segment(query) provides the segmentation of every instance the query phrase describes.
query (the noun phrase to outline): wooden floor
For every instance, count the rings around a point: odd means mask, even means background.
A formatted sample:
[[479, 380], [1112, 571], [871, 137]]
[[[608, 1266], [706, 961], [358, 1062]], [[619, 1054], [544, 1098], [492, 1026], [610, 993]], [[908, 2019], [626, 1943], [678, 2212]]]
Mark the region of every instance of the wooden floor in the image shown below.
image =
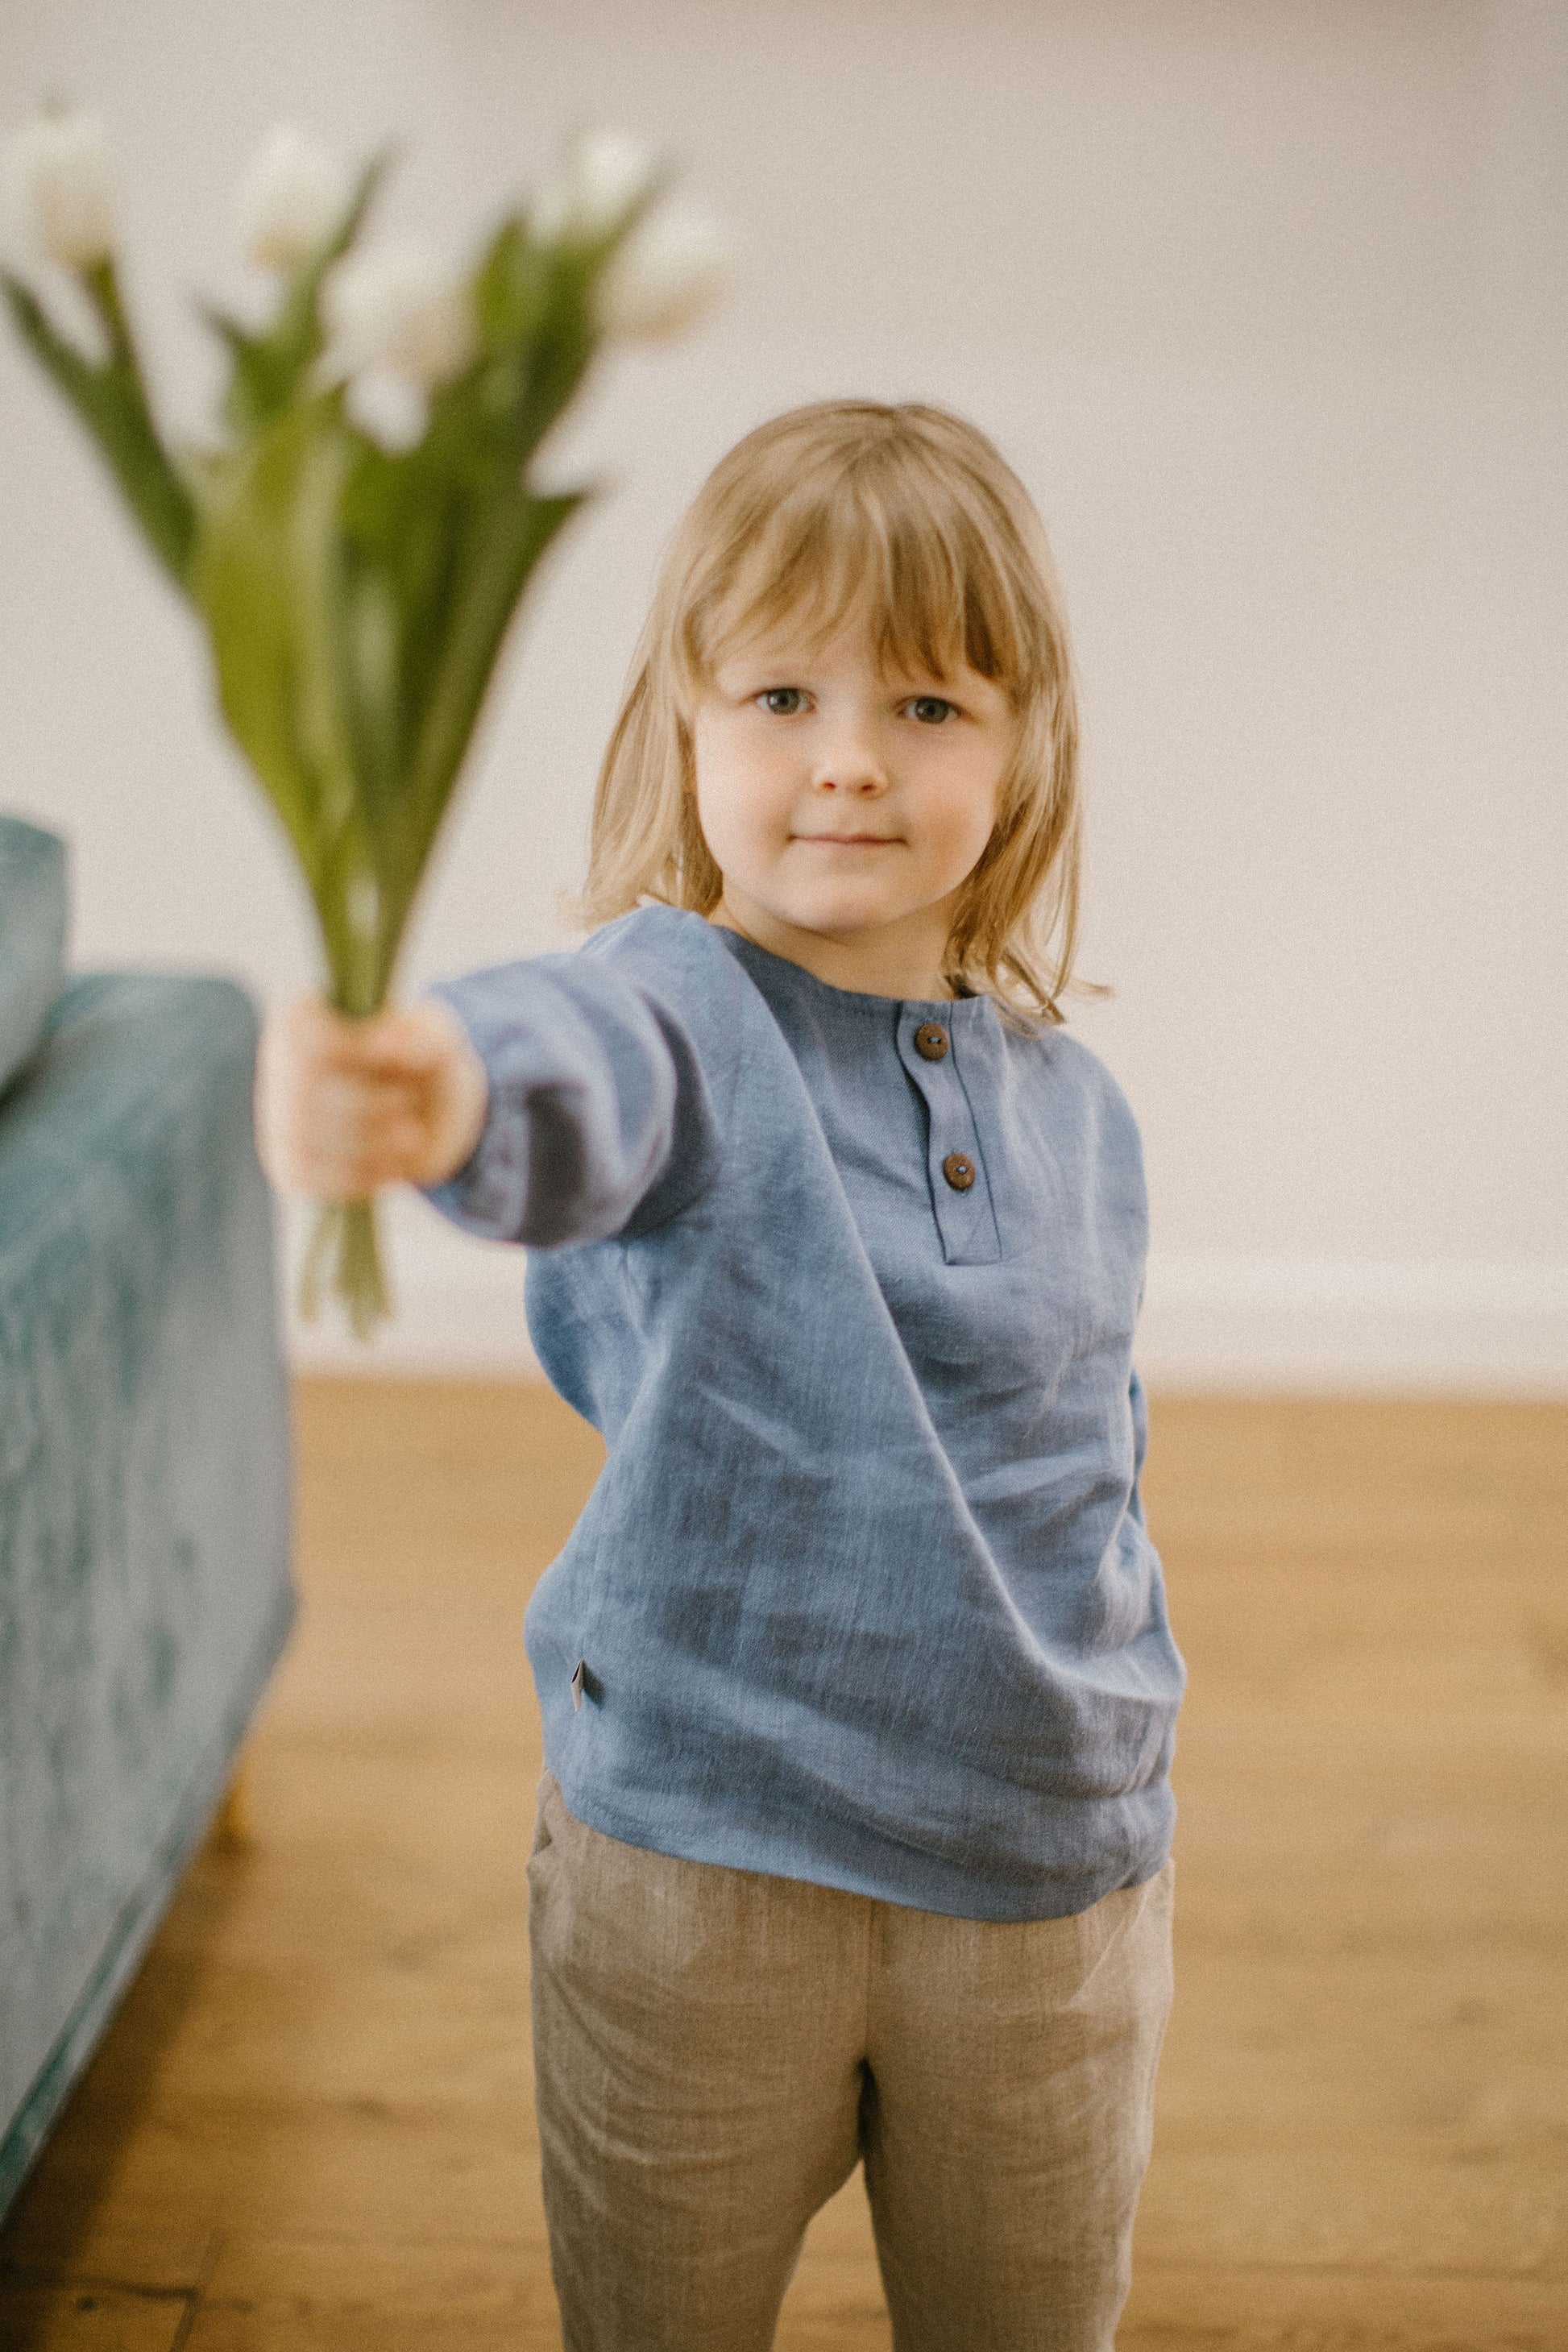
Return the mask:
[[[1148, 1501], [1193, 1678], [1179, 1753], [1178, 1986], [1122, 2351], [1542, 2352], [1568, 2346], [1568, 1409], [1173, 1401], [1156, 1405]], [[527, 2046], [523, 1870], [539, 1745], [518, 1628], [530, 1583], [563, 1538], [596, 1467], [597, 1442], [542, 1389], [318, 1383], [300, 1392], [301, 1631], [254, 1736], [249, 1769], [253, 1842], [208, 1844], [0, 2242], [0, 2343], [7, 2352], [500, 2352], [558, 2346], [535, 2173]], [[790, 2352], [868, 2352], [889, 2343], [858, 2180], [813, 2226], [779, 2338]]]

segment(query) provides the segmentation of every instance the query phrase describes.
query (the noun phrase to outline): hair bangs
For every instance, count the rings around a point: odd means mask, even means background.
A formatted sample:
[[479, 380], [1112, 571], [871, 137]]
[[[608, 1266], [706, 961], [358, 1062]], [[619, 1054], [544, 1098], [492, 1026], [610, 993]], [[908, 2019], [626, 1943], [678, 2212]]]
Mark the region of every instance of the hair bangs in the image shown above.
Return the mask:
[[858, 633], [887, 675], [952, 679], [966, 664], [1018, 699], [1032, 684], [1028, 631], [1022, 622], [1016, 588], [978, 518], [903, 450], [871, 454], [870, 462], [813, 469], [730, 540], [728, 565], [713, 564], [693, 594], [684, 619], [681, 667], [689, 701], [698, 700], [726, 657], [743, 646], [786, 632], [814, 650], [844, 633]]

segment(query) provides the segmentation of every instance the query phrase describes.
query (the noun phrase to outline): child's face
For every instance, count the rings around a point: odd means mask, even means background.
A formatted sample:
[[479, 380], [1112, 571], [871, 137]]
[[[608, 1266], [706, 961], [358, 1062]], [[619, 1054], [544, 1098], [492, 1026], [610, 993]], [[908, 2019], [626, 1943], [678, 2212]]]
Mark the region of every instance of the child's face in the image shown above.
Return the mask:
[[1017, 728], [1005, 691], [967, 667], [952, 677], [883, 675], [868, 642], [847, 635], [817, 650], [786, 632], [763, 638], [723, 661], [696, 712], [694, 731], [698, 807], [703, 835], [724, 877], [723, 913], [764, 945], [843, 984], [892, 993], [937, 996], [956, 893], [986, 848]]

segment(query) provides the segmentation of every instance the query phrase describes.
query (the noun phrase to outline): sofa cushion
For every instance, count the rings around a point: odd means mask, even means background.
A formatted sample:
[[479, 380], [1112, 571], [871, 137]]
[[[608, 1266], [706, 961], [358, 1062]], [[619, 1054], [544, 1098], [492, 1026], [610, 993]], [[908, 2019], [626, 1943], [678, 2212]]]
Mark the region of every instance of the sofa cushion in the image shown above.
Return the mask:
[[16, 816], [0, 814], [0, 1091], [34, 1053], [47, 1016], [59, 993], [63, 980], [67, 914], [66, 848], [59, 837]]

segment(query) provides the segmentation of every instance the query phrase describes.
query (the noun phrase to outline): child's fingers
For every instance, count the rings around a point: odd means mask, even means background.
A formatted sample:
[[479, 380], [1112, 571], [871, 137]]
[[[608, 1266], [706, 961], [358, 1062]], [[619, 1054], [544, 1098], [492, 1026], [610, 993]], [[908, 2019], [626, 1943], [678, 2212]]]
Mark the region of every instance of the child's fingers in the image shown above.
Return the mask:
[[356, 1071], [327, 1071], [317, 1075], [310, 1086], [293, 1097], [282, 1131], [298, 1152], [394, 1156], [401, 1143], [420, 1132], [424, 1123], [422, 1107], [415, 1088], [405, 1080], [366, 1076]]
[[356, 1198], [386, 1183], [436, 1181], [460, 1162], [477, 1135], [485, 1093], [482, 1067], [455, 1013], [437, 1000], [358, 1020], [345, 1017], [317, 997], [302, 997], [268, 1016], [258, 1060], [256, 1098], [257, 1143], [267, 1172], [279, 1186], [325, 1198]]
[[428, 1122], [421, 1098], [425, 1087], [406, 1079], [367, 1076], [359, 1071], [291, 1066], [286, 1053], [258, 1058], [256, 1095], [257, 1145], [268, 1174], [282, 1187], [328, 1197], [350, 1197], [342, 1188], [353, 1179], [354, 1189], [398, 1180], [418, 1159]]
[[428, 1076], [450, 1048], [457, 1018], [434, 1003], [409, 1008], [387, 1008], [365, 1017], [345, 1015], [318, 996], [300, 996], [268, 1019], [279, 1056], [300, 1068], [402, 1072], [411, 1076]]
[[288, 1139], [284, 1152], [289, 1187], [325, 1199], [362, 1198], [389, 1183], [411, 1180], [427, 1148], [426, 1123], [403, 1108], [393, 1106], [366, 1112], [352, 1106], [340, 1115], [323, 1106]]
[[399, 1011], [395, 1016], [396, 1035], [388, 1042], [410, 1074], [426, 1078], [444, 1071], [457, 1052], [472, 1051], [467, 1033], [454, 1011], [439, 1000], [430, 999]]
[[400, 1076], [384, 1076], [328, 1070], [317, 1076], [307, 1101], [300, 1107], [312, 1126], [331, 1136], [370, 1144], [381, 1140], [402, 1121], [417, 1121], [421, 1114], [425, 1087]]
[[456, 1016], [436, 1000], [412, 1007], [389, 1008], [363, 1018], [351, 1018], [321, 1005], [323, 1018], [311, 1017], [303, 1033], [322, 1066], [418, 1078], [429, 1078], [448, 1059], [464, 1034]]
[[345, 1147], [340, 1150], [314, 1145], [301, 1158], [289, 1189], [310, 1198], [326, 1201], [349, 1201], [368, 1198], [393, 1182], [410, 1181], [405, 1162], [413, 1156], [411, 1149], [403, 1148], [391, 1157], [380, 1150]]

